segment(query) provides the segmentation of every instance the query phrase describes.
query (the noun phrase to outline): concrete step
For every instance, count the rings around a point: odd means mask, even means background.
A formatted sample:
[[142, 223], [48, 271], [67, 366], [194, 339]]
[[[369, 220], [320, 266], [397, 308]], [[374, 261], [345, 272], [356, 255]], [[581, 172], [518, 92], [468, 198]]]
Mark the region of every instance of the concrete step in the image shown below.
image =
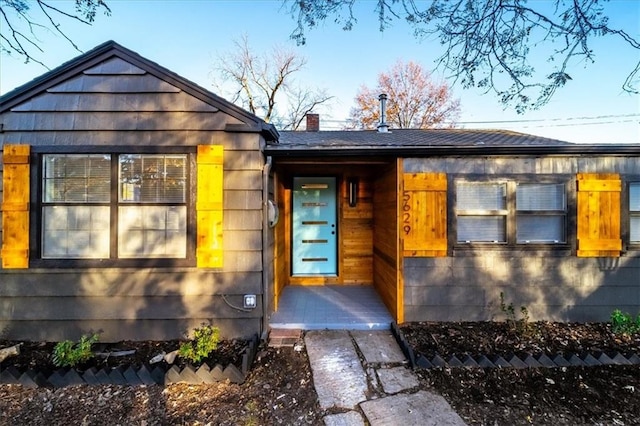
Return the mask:
[[269, 347], [284, 347], [293, 346], [302, 339], [303, 334], [303, 330], [299, 329], [272, 328], [269, 333]]

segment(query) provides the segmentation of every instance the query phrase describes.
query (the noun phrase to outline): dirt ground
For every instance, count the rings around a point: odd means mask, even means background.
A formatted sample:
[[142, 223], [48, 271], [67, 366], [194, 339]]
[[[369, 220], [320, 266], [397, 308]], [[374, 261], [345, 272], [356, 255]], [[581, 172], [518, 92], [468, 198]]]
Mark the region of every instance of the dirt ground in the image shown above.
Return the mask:
[[[277, 425], [321, 425], [324, 414], [319, 408], [306, 353], [289, 348], [270, 348], [262, 347], [246, 381], [240, 385], [225, 382], [213, 385], [185, 385], [124, 387], [120, 386], [78, 386], [59, 389], [27, 389], [17, 385], [0, 385], [0, 424], [59, 425]], [[422, 388], [442, 394], [469, 425], [640, 425], [640, 366], [609, 366], [542, 369], [495, 369], [465, 368], [418, 370]], [[558, 353], [591, 351], [640, 353], [640, 336], [615, 336], [606, 324], [577, 324], [533, 323], [526, 333], [513, 331], [504, 323], [413, 323], [402, 326], [403, 333], [416, 351], [428, 356], [436, 352], [445, 357], [450, 354]], [[49, 363], [52, 344], [25, 344], [21, 356], [2, 362], [2, 369], [12, 363], [20, 368]], [[138, 357], [117, 362], [141, 363], [159, 349], [171, 348], [172, 342], [121, 343], [120, 348], [136, 346]], [[236, 362], [244, 348], [242, 342], [223, 342], [218, 355], [220, 362]], [[12, 343], [0, 341], [0, 348]]]
[[[469, 425], [640, 425], [640, 365], [628, 366], [617, 366], [517, 369], [497, 369], [463, 368], [418, 370], [424, 388], [439, 392]], [[477, 323], [431, 323], [409, 324], [402, 327], [403, 333], [413, 348], [429, 358], [437, 353], [446, 358], [454, 354], [516, 355], [545, 353], [554, 355], [572, 353], [581, 355], [587, 352], [598, 353], [640, 353], [640, 335], [617, 335], [612, 333], [608, 324], [530, 323], [527, 331], [516, 331], [506, 323], [481, 322]]]

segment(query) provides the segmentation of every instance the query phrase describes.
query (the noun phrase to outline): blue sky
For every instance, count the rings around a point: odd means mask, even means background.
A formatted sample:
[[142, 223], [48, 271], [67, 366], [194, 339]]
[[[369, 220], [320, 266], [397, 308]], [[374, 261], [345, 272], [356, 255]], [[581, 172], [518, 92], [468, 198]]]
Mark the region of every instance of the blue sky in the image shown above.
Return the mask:
[[[109, 0], [112, 16], [98, 16], [92, 27], [65, 21], [64, 29], [84, 52], [108, 40], [113, 40], [208, 89], [213, 90], [211, 73], [217, 56], [232, 49], [233, 41], [246, 34], [253, 49], [271, 49], [275, 44], [293, 49], [307, 59], [307, 67], [296, 79], [303, 85], [325, 88], [335, 99], [329, 110], [321, 111], [321, 129], [337, 129], [346, 118], [360, 84], [375, 86], [378, 73], [388, 70], [399, 59], [418, 62], [430, 70], [442, 49], [437, 42], [415, 40], [409, 26], [399, 22], [383, 33], [379, 33], [373, 2], [364, 2], [359, 8], [358, 22], [353, 31], [345, 32], [330, 20], [307, 34], [307, 45], [297, 46], [288, 38], [296, 24], [279, 1], [135, 0]], [[505, 110], [494, 94], [484, 94], [478, 89], [464, 89], [453, 85], [454, 96], [461, 98], [461, 126], [472, 128], [502, 128], [580, 143], [640, 143], [640, 95], [630, 95], [621, 90], [622, 82], [639, 59], [640, 52], [613, 40], [600, 39], [591, 44], [597, 55], [595, 64], [575, 63], [570, 71], [573, 79], [568, 86], [558, 92], [548, 105], [539, 110], [520, 115], [509, 109]], [[21, 59], [1, 55], [0, 60], [0, 93], [5, 93], [48, 71], [36, 63], [24, 64]], [[640, 40], [640, 0], [613, 0], [605, 7], [614, 26], [618, 25]], [[63, 39], [52, 33], [42, 32], [38, 35], [46, 52], [38, 57], [52, 69], [80, 54]], [[442, 78], [441, 74], [434, 72], [435, 78]]]

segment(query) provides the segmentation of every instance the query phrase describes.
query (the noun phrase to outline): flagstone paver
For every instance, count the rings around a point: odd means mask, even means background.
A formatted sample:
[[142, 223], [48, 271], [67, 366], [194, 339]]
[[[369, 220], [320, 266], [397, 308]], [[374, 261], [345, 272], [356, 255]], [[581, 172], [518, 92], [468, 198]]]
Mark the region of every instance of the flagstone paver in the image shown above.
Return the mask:
[[367, 363], [401, 363], [406, 362], [406, 359], [390, 330], [381, 330], [379, 331], [352, 331], [351, 334], [356, 342], [360, 351], [363, 355]]
[[419, 425], [424, 426], [465, 426], [464, 422], [460, 417], [451, 407], [442, 396], [425, 391], [420, 391], [412, 394], [400, 394], [379, 399], [367, 401], [360, 404], [368, 422], [373, 426]]
[[366, 376], [348, 331], [334, 330], [324, 330], [322, 331], [309, 331], [305, 337], [305, 342], [320, 406], [323, 410], [333, 407], [352, 409], [361, 402], [367, 399], [366, 392], [368, 388]]

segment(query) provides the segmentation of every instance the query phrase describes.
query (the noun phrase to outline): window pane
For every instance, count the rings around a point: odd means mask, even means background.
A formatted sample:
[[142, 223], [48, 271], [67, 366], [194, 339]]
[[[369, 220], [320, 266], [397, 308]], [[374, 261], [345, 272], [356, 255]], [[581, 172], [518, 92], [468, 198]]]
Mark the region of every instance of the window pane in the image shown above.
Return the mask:
[[537, 242], [552, 243], [560, 243], [565, 241], [564, 222], [564, 216], [556, 215], [550, 216], [520, 215], [517, 218], [517, 243]]
[[504, 216], [459, 216], [457, 224], [458, 242], [506, 242], [506, 221]]
[[630, 198], [630, 211], [634, 212], [640, 212], [640, 183], [631, 183], [629, 188]]
[[506, 208], [506, 185], [502, 183], [457, 183], [457, 208], [461, 210], [502, 210]]
[[124, 258], [145, 257], [163, 257], [182, 258], [186, 257], [186, 221], [187, 211], [186, 206], [127, 206], [119, 208], [118, 250], [119, 256]]
[[109, 258], [110, 215], [108, 206], [46, 206], [43, 210], [43, 258]]
[[186, 203], [186, 169], [187, 155], [137, 155], [120, 155], [119, 160], [119, 169], [120, 183], [119, 198], [120, 202], [157, 203]]
[[110, 155], [45, 155], [43, 165], [44, 170], [43, 195], [43, 201], [48, 202], [109, 202], [110, 196]]
[[640, 216], [633, 216], [632, 218], [631, 216], [630, 227], [630, 241], [635, 242], [640, 242]]
[[565, 188], [563, 184], [518, 184], [516, 191], [516, 202], [517, 210], [532, 211], [552, 211], [556, 210], [564, 211], [565, 207]]

